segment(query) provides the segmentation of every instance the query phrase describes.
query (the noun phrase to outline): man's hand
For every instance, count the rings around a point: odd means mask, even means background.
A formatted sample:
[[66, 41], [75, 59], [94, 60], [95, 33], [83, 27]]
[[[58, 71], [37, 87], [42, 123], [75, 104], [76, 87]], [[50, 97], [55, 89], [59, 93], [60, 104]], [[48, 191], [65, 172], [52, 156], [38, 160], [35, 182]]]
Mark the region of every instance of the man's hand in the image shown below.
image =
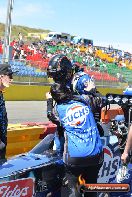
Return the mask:
[[127, 140], [124, 151], [121, 157], [122, 162], [125, 164], [127, 164], [129, 159], [129, 153], [132, 149], [132, 125], [131, 125], [128, 133]]
[[0, 139], [0, 150], [2, 150], [5, 146], [5, 145]]
[[46, 99], [49, 99], [53, 97], [51, 95], [50, 92], [47, 92], [46, 95]]
[[129, 156], [128, 154], [124, 152], [121, 157], [121, 159], [123, 163], [123, 164], [127, 164]]
[[89, 81], [85, 82], [86, 88], [83, 89], [88, 92], [90, 91], [90, 90], [95, 88], [95, 84], [93, 80], [87, 80]]

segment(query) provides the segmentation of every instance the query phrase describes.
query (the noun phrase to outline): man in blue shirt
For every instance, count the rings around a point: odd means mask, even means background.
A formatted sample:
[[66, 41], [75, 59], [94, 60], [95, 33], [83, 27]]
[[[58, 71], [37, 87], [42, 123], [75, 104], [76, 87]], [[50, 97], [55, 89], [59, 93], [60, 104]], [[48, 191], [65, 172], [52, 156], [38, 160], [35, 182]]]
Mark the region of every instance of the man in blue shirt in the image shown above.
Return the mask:
[[[63, 160], [66, 166], [67, 171], [66, 176], [68, 180], [68, 185], [70, 189], [69, 195], [82, 196], [76, 188], [78, 181], [80, 175], [85, 179], [86, 183], [97, 183], [98, 173], [103, 161], [103, 150], [101, 141], [99, 133], [93, 115], [91, 108], [88, 102], [82, 97], [73, 95], [73, 92], [69, 88], [58, 83], [54, 83], [51, 87], [51, 95], [57, 103], [56, 109], [59, 117], [58, 123], [63, 127], [64, 131], [65, 140], [63, 156]], [[91, 197], [96, 196], [96, 193], [91, 192], [83, 195], [85, 196], [89, 196]], [[51, 110], [52, 112], [52, 105]]]

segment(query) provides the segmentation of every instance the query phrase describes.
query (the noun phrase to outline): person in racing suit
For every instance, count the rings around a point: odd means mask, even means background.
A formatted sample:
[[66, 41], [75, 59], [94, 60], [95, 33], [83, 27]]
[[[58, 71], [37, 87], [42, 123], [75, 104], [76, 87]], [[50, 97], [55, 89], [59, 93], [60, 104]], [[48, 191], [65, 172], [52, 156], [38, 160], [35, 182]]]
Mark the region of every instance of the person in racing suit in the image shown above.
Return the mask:
[[47, 72], [48, 77], [49, 77], [53, 78], [54, 82], [63, 84], [65, 86], [69, 87], [74, 93], [75, 94], [83, 95], [86, 94], [88, 98], [84, 98], [90, 100], [91, 105], [95, 118], [96, 122], [99, 122], [101, 117], [102, 99], [101, 101], [102, 95], [97, 90], [95, 86], [95, 84], [93, 78], [88, 75], [87, 73], [83, 72], [83, 71], [82, 67], [81, 70], [78, 65], [76, 63], [72, 64], [70, 60], [63, 54], [56, 54], [58, 55], [54, 55], [49, 62]]
[[7, 131], [8, 121], [6, 109], [5, 102], [3, 95], [3, 89], [4, 91], [5, 87], [9, 87], [10, 83], [12, 80], [12, 75], [13, 73], [9, 65], [7, 64], [0, 64], [0, 162], [3, 162], [5, 159], [6, 153], [7, 137]]
[[[97, 91], [93, 78], [91, 77], [81, 69], [80, 69], [76, 63], [72, 64], [71, 62], [65, 55], [61, 54], [58, 54], [53, 56], [49, 62], [48, 68], [47, 71], [48, 76], [53, 78], [54, 82], [60, 83], [64, 86], [68, 87], [71, 91], [72, 90], [75, 95], [82, 95], [86, 101], [87, 100], [88, 100], [91, 106], [100, 134], [102, 137], [104, 134], [104, 132], [102, 128], [99, 123], [101, 116], [101, 108], [103, 107], [102, 102], [102, 95]], [[61, 143], [62, 145], [64, 141], [63, 139], [63, 135], [62, 128], [57, 125], [57, 131], [55, 137], [55, 143], [59, 141], [58, 140], [57, 138], [61, 139], [60, 145]], [[54, 117], [53, 112], [47, 111], [47, 116], [49, 120], [56, 124]], [[51, 102], [53, 106], [53, 100], [51, 99], [47, 102]], [[59, 149], [63, 150], [63, 147], [59, 148]], [[56, 143], [55, 146], [57, 146]]]
[[[79, 179], [84, 179], [88, 183], [97, 183], [98, 173], [102, 165], [103, 159], [103, 150], [102, 143], [100, 137], [92, 111], [88, 101], [87, 101], [81, 96], [73, 95], [73, 92], [67, 87], [57, 83], [54, 83], [51, 87], [50, 93], [54, 100], [56, 101], [57, 105], [56, 107], [59, 118], [58, 122], [55, 116], [56, 124], [64, 129], [65, 142], [64, 146], [63, 157], [63, 161], [66, 167], [66, 176], [68, 183], [69, 192], [68, 196], [78, 196], [76, 197], [82, 196], [81, 191], [82, 191], [80, 186]], [[84, 196], [95, 197], [97, 193], [93, 192], [85, 193]], [[47, 109], [52, 111], [53, 109], [50, 102], [46, 102], [48, 103]]]

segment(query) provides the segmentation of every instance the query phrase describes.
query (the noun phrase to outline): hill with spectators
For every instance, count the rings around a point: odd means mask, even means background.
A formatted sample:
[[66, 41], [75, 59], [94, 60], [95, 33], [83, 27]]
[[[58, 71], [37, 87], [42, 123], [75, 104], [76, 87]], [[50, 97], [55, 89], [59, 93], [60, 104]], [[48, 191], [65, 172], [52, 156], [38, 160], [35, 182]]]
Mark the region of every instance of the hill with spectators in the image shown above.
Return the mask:
[[[42, 29], [31, 28], [24, 26], [16, 25], [12, 25], [12, 37], [14, 37], [18, 36], [18, 33], [21, 32], [23, 36], [27, 36], [28, 33], [34, 33], [34, 32], [38, 33], [42, 33], [42, 32], [46, 33], [50, 32], [50, 30], [46, 30]], [[2, 23], [0, 23], [0, 37], [3, 37], [4, 35], [5, 29], [5, 25]]]

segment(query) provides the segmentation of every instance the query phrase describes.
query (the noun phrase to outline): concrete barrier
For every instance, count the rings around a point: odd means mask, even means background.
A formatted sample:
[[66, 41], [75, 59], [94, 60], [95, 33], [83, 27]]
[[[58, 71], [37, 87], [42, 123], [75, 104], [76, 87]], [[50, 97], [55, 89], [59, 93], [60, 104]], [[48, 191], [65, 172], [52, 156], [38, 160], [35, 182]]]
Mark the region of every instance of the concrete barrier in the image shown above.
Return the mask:
[[[45, 93], [49, 91], [50, 90], [50, 86], [44, 85], [46, 86], [29, 85], [11, 85], [10, 87], [5, 89], [4, 96], [6, 101], [41, 101], [46, 100], [45, 95]], [[122, 94], [124, 89], [107, 88], [98, 88], [99, 91], [104, 95], [106, 95], [106, 93], [115, 93], [115, 90], [117, 94]]]
[[8, 101], [41, 101], [46, 99], [45, 97], [45, 93], [49, 91], [50, 90], [50, 86], [44, 86], [30, 85], [32, 86], [28, 85], [11, 85], [10, 87], [5, 89], [4, 96], [5, 100]]

